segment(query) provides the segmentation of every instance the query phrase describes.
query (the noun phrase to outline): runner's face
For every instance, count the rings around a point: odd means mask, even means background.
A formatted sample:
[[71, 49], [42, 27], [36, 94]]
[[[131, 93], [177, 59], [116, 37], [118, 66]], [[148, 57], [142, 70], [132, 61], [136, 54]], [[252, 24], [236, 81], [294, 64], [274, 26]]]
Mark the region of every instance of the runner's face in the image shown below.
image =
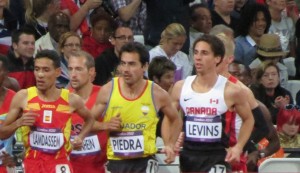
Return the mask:
[[36, 86], [39, 90], [43, 90], [44, 91], [50, 88], [55, 85], [57, 77], [61, 74], [61, 69], [59, 68], [55, 68], [52, 60], [49, 59], [45, 57], [46, 58], [40, 58], [35, 60], [34, 67], [34, 73], [36, 80]]
[[174, 79], [175, 75], [175, 71], [170, 70], [168, 71], [164, 74], [161, 76], [159, 80], [156, 78], [154, 78], [155, 83], [164, 89], [164, 90], [169, 91], [170, 87], [174, 84], [175, 78]]
[[90, 82], [91, 77], [92, 69], [89, 70], [86, 65], [86, 59], [83, 57], [72, 57], [72, 55], [69, 59], [68, 68], [69, 72], [70, 80], [71, 87], [77, 90], [81, 88]]
[[194, 59], [196, 71], [198, 73], [206, 73], [210, 71], [211, 70], [216, 69], [216, 66], [219, 61], [220, 61], [221, 57], [215, 57], [214, 54], [211, 49], [211, 46], [207, 43], [203, 41], [199, 41], [195, 46], [194, 51]]
[[139, 54], [134, 52], [123, 52], [121, 58], [120, 69], [125, 82], [126, 83], [130, 85], [131, 85], [137, 82], [142, 79], [143, 79], [144, 72], [147, 70], [147, 65], [142, 66], [142, 63], [141, 65]]

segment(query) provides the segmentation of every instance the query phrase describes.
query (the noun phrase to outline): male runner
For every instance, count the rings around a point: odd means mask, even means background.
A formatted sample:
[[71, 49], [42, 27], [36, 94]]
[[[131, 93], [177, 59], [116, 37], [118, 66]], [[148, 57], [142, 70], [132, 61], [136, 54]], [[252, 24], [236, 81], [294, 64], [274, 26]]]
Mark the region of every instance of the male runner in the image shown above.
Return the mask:
[[122, 77], [112, 79], [112, 81], [102, 87], [98, 95], [96, 103], [92, 111], [92, 115], [104, 116], [104, 121], [119, 120], [114, 129], [109, 132], [108, 148], [107, 153], [108, 161], [108, 170], [113, 173], [118, 172], [126, 173], [139, 172], [158, 172], [158, 164], [155, 156], [157, 149], [155, 145], [156, 137], [156, 127], [158, 120], [157, 112], [160, 110], [165, 114], [162, 126], [162, 137], [164, 141], [166, 156], [165, 163], [171, 163], [175, 160], [174, 145], [181, 129], [182, 122], [175, 108], [172, 104], [171, 99], [167, 92], [152, 82], [143, 78], [144, 73], [147, 69], [149, 60], [149, 54], [145, 47], [139, 43], [128, 43], [121, 48], [120, 55], [121, 60], [120, 67]]
[[[249, 129], [252, 129], [254, 122], [249, 105], [245, 96], [240, 87], [230, 82], [224, 77], [217, 74], [217, 66], [221, 63], [225, 53], [225, 49], [221, 40], [214, 36], [210, 35], [204, 35], [195, 41], [193, 47], [195, 67], [197, 75], [188, 77], [186, 80], [177, 82], [173, 88], [172, 95], [174, 102], [178, 109], [181, 108], [184, 113], [184, 127], [185, 137], [183, 146], [183, 150], [180, 154], [180, 166], [182, 172], [202, 172], [219, 171], [230, 172], [231, 170], [229, 163], [239, 161], [242, 150], [250, 135]], [[229, 139], [232, 110], [238, 112], [242, 120], [242, 123], [238, 140], [234, 146], [229, 148]]]
[[[68, 65], [69, 74], [70, 78], [71, 92], [78, 94], [84, 101], [87, 108], [90, 110], [95, 103], [100, 87], [92, 84], [93, 77], [95, 76], [95, 65], [94, 58], [89, 54], [83, 51], [79, 51], [71, 54], [69, 58]], [[81, 173], [85, 172], [92, 173], [105, 173], [105, 164], [107, 160], [106, 154], [106, 150], [107, 136], [105, 131], [101, 131], [98, 133], [91, 133], [83, 142], [83, 146], [81, 150], [74, 150], [71, 152], [70, 159], [72, 165], [75, 173]], [[81, 117], [76, 114], [72, 116], [72, 135], [78, 135], [82, 128], [84, 121]]]
[[[12, 135], [17, 129], [21, 127], [25, 149], [25, 155], [24, 164], [25, 172], [36, 173], [46, 173], [62, 172], [66, 173], [73, 172], [72, 168], [68, 159], [69, 153], [73, 145], [73, 149], [80, 149], [82, 145], [82, 141], [89, 132], [92, 126], [94, 121], [81, 98], [77, 95], [71, 93], [67, 90], [63, 89], [57, 89], [55, 85], [56, 78], [60, 75], [60, 59], [56, 52], [48, 50], [41, 50], [36, 56], [34, 63], [34, 73], [36, 81], [36, 87], [31, 87], [27, 89], [20, 90], [14, 97], [7, 117], [0, 129], [0, 138], [4, 139]], [[71, 115], [75, 112], [77, 113], [86, 121], [81, 131], [74, 139], [71, 146], [70, 140], [71, 124]]]

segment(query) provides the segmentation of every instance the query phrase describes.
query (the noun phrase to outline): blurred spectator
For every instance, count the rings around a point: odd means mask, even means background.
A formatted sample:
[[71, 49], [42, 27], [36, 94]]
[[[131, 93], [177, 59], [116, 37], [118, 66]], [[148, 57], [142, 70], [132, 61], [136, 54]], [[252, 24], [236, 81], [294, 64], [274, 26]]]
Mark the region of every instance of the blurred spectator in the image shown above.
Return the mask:
[[[176, 65], [166, 57], [162, 56], [163, 57], [154, 57], [149, 65], [148, 72], [148, 77], [150, 78], [148, 79], [153, 81], [161, 87], [161, 88], [170, 93], [175, 81], [174, 79], [175, 75]], [[157, 124], [156, 135], [156, 136], [161, 137], [161, 129], [162, 121], [164, 117], [164, 114], [160, 111], [158, 112], [159, 118], [159, 120]]]
[[35, 42], [35, 51], [34, 55], [36, 55], [38, 51], [44, 50], [46, 49], [50, 50], [54, 50], [58, 52], [58, 45], [59, 37], [63, 34], [69, 31], [70, 31], [70, 20], [68, 16], [64, 13], [63, 12], [59, 12], [50, 16], [48, 23], [48, 28], [49, 30], [46, 35], [43, 36]]
[[284, 148], [300, 148], [300, 136], [299, 132], [300, 118], [300, 109], [297, 105], [293, 105], [292, 104], [284, 106], [278, 113], [277, 122], [277, 129], [280, 142], [280, 145]]
[[115, 48], [111, 48], [107, 49], [95, 59], [96, 76], [94, 82], [94, 84], [99, 85], [103, 85], [107, 83], [113, 77], [117, 75], [118, 75], [118, 66], [120, 61], [119, 57], [119, 53], [121, 49], [122, 46], [129, 42], [133, 42], [134, 38], [132, 30], [128, 27], [119, 26], [116, 30], [115, 30], [113, 34], [110, 38], [110, 41], [114, 47]]
[[175, 78], [175, 82], [176, 81], [184, 79], [191, 74], [192, 70], [191, 62], [189, 62], [188, 57], [184, 52], [180, 51], [183, 45], [186, 41], [187, 35], [186, 37], [186, 32], [184, 28], [181, 24], [177, 23], [173, 23], [173, 24], [168, 25], [165, 29], [161, 34], [161, 37], [160, 44], [153, 48], [149, 51], [150, 57], [150, 63], [154, 57], [159, 56], [164, 56], [171, 60], [176, 66]]
[[35, 40], [34, 33], [30, 32], [32, 30], [20, 29], [15, 31], [12, 34], [12, 46], [7, 55], [8, 60], [9, 64], [8, 68], [9, 72], [8, 76], [15, 78], [19, 83], [21, 89], [24, 89], [35, 85], [35, 78], [33, 72], [34, 68], [33, 55], [35, 48]]
[[228, 69], [229, 73], [239, 79], [242, 83], [248, 87], [250, 87], [253, 82], [252, 79], [251, 71], [249, 67], [237, 61], [233, 61], [233, 62], [229, 64], [229, 68]]
[[238, 23], [238, 19], [233, 17], [231, 14], [233, 10], [234, 6], [234, 0], [214, 0], [214, 10], [211, 11], [212, 19], [212, 25], [214, 26], [219, 24], [223, 24], [229, 27], [235, 31], [236, 31]]
[[86, 51], [91, 54], [94, 58], [98, 57], [104, 50], [108, 48], [112, 48], [113, 46], [109, 41], [109, 37], [111, 36], [113, 31], [116, 29], [116, 25], [112, 17], [110, 16], [105, 12], [96, 12], [96, 10], [90, 15], [91, 31], [83, 35], [83, 42], [82, 49]]
[[110, 0], [112, 7], [113, 5], [114, 10], [118, 15], [117, 21], [119, 25], [126, 26], [130, 27], [133, 31], [134, 35], [143, 35], [144, 28], [146, 17], [146, 3], [141, 0]]
[[[189, 3], [195, 1], [193, 0], [143, 0], [146, 4], [147, 10], [147, 14], [144, 33], [145, 44], [149, 46], [153, 47], [158, 45], [160, 41], [160, 36], [162, 32], [169, 24], [174, 23], [179, 23], [184, 26], [185, 30], [188, 31], [189, 29]], [[184, 45], [182, 49], [183, 52], [188, 53], [189, 49], [189, 33], [187, 33], [187, 41]]]
[[281, 62], [282, 58], [286, 55], [286, 52], [282, 51], [279, 38], [276, 34], [266, 34], [262, 35], [258, 46], [257, 53], [257, 57], [249, 66], [252, 71], [254, 77], [256, 70], [261, 63], [263, 61], [268, 60], [272, 61], [276, 64], [279, 69], [280, 77], [280, 86], [286, 88], [287, 86], [288, 78], [288, 74], [287, 67], [282, 63]]
[[276, 124], [277, 116], [279, 109], [290, 103], [291, 104], [293, 103], [293, 99], [290, 92], [282, 87], [280, 85], [279, 81], [280, 77], [279, 74], [279, 70], [277, 66], [274, 62], [270, 61], [263, 61], [257, 70], [255, 78], [256, 79], [256, 83], [250, 87], [256, 99], [257, 99], [266, 105], [270, 112], [272, 117], [272, 120], [273, 124]]
[[24, 1], [26, 0], [9, 0], [9, 8], [11, 12], [17, 19], [19, 23], [19, 26], [23, 26], [25, 23], [25, 5]]
[[206, 5], [200, 4], [195, 4], [190, 7], [189, 15], [190, 17], [190, 22], [189, 35], [190, 39], [189, 60], [191, 62], [193, 62], [193, 53], [192, 46], [194, 42], [196, 39], [204, 34], [208, 34], [210, 31], [212, 27], [212, 21], [210, 12]]
[[238, 36], [235, 40], [236, 47], [234, 57], [235, 55], [235, 60], [236, 60], [248, 66], [250, 65], [252, 61], [256, 58], [256, 49], [260, 39], [263, 34], [268, 33], [269, 28], [271, 24], [271, 18], [270, 14], [268, 10], [264, 5], [258, 4], [252, 4], [248, 6], [247, 6], [243, 9], [236, 34]]
[[267, 4], [271, 15], [272, 21], [271, 25], [269, 29], [269, 33], [277, 34], [280, 38], [281, 46], [283, 50], [283, 51], [287, 52], [287, 57], [295, 57], [295, 26], [291, 18], [286, 16], [282, 13], [283, 11], [286, 7], [286, 1], [284, 0], [266, 0], [266, 4]]
[[46, 34], [48, 30], [48, 21], [51, 15], [58, 12], [60, 9], [60, 0], [25, 0], [25, 9], [26, 9], [25, 13], [25, 17], [26, 23], [24, 27], [31, 29], [32, 31], [35, 35], [35, 39], [37, 40], [42, 36]]
[[17, 29], [18, 23], [17, 19], [16, 18], [7, 7], [8, 5], [8, 0], [1, 0], [0, 3], [0, 53], [3, 54], [7, 54], [10, 46], [11, 46], [11, 33], [12, 31]]
[[61, 71], [61, 75], [57, 78], [56, 85], [59, 88], [66, 88], [70, 81], [68, 69], [68, 59], [72, 52], [75, 52], [81, 49], [81, 38], [75, 33], [71, 32], [67, 32], [62, 35], [61, 36], [58, 45], [59, 52], [61, 56], [61, 61], [60, 65]]
[[88, 31], [89, 27], [88, 23], [86, 18], [88, 17], [91, 11], [92, 10], [98, 7], [102, 4], [103, 0], [61, 0], [61, 5], [60, 7], [63, 12], [67, 14], [70, 18], [70, 30], [73, 31], [79, 31], [80, 33], [84, 33]]

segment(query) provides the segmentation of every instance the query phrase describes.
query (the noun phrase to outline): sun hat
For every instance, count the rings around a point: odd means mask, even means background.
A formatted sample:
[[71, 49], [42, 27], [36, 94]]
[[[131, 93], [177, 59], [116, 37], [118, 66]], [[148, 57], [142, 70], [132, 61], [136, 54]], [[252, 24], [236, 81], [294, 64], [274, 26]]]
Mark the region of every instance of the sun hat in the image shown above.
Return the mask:
[[279, 36], [275, 34], [263, 34], [260, 39], [260, 41], [257, 48], [257, 54], [258, 54], [264, 57], [272, 57], [285, 56], [287, 53], [283, 51], [281, 45]]

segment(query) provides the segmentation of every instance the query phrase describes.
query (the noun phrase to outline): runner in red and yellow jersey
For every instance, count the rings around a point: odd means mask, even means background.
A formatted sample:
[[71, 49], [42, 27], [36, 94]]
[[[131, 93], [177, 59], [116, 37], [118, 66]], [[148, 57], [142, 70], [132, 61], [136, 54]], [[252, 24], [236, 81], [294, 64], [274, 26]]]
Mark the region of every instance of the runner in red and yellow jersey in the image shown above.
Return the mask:
[[[6, 118], [7, 113], [9, 110], [10, 105], [12, 99], [15, 94], [15, 92], [11, 90], [4, 87], [4, 81], [7, 76], [8, 70], [7, 72], [8, 63], [7, 58], [4, 56], [0, 55], [0, 106], [0, 127], [3, 123], [3, 122]], [[7, 139], [4, 140], [0, 140], [0, 172], [2, 173], [6, 173], [6, 166], [13, 166], [14, 164], [13, 160], [11, 156], [12, 152], [12, 149], [13, 135]]]
[[[35, 87], [33, 87], [19, 91], [14, 97], [7, 117], [0, 129], [0, 138], [4, 139], [12, 135], [17, 128], [21, 127], [24, 145], [25, 147], [25, 157], [24, 162], [25, 172], [36, 173], [53, 173], [58, 172], [68, 173], [73, 172], [73, 170], [68, 159], [69, 153], [72, 147], [79, 150], [82, 146], [82, 141], [89, 132], [94, 122], [89, 111], [85, 106], [83, 100], [78, 96], [64, 89], [57, 89], [55, 85], [56, 78], [60, 75], [60, 61], [59, 57], [55, 51], [44, 50], [39, 52], [36, 56], [34, 64], [34, 74], [37, 82]], [[75, 112], [79, 114], [85, 121], [81, 131], [74, 139], [72, 146], [70, 141], [71, 129], [71, 115]]]
[[[89, 110], [95, 103], [100, 87], [92, 84], [93, 77], [95, 76], [95, 67], [94, 58], [89, 54], [83, 51], [79, 51], [72, 54], [69, 58], [68, 66], [70, 79], [71, 91], [77, 94], [84, 100], [86, 105]], [[70, 159], [72, 165], [75, 173], [81, 173], [85, 172], [92, 173], [105, 173], [105, 163], [107, 162], [106, 151], [107, 136], [105, 131], [101, 131], [96, 134], [92, 133], [83, 141], [83, 145], [82, 150], [78, 151], [74, 150], [71, 152]], [[80, 132], [84, 122], [82, 118], [77, 115], [72, 115], [72, 135], [76, 135]]]

